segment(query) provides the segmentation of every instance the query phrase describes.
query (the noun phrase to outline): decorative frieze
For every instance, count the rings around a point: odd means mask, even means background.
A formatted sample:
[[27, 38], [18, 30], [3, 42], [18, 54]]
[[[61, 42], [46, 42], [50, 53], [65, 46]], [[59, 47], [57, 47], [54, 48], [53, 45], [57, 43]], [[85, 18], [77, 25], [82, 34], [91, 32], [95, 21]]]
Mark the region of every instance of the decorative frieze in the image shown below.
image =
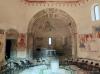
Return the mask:
[[[66, 6], [64, 5], [71, 6], [77, 6], [78, 4], [78, 6], [82, 4], [86, 3], [91, 0], [24, 0], [25, 4], [36, 6], [38, 5], [41, 6], [46, 6], [44, 5], [48, 6], [53, 5], [57, 5], [62, 6], [60, 5]], [[93, 1], [94, 0], [92, 0], [92, 1]]]

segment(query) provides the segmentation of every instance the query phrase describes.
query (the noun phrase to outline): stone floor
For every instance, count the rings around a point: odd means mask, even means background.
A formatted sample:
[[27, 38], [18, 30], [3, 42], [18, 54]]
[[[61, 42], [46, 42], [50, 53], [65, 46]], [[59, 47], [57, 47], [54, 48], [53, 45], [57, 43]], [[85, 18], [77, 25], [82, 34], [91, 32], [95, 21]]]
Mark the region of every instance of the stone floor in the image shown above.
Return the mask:
[[[43, 70], [45, 71], [47, 68], [47, 66], [43, 65], [40, 66], [32, 67], [19, 72], [19, 74], [52, 74], [50, 73], [55, 74], [60, 74], [58, 73], [54, 73], [52, 72], [48, 73], [44, 73]], [[67, 66], [63, 67], [65, 66], [60, 66], [60, 69], [64, 69], [65, 70], [66, 68], [66, 72], [64, 73], [63, 71], [63, 74], [83, 74], [87, 74], [87, 72], [82, 70], [83, 69], [79, 69], [78, 67], [71, 65], [72, 66]], [[49, 71], [49, 70], [48, 69], [48, 71]], [[57, 72], [58, 72], [58, 71], [57, 70]], [[16, 73], [15, 72], [15, 74], [16, 74]], [[62, 73], [61, 72], [61, 74], [62, 74]]]
[[[3, 74], [100, 74], [100, 71], [99, 73], [97, 72], [94, 73], [94, 72], [85, 71], [81, 69], [74, 65], [71, 65], [67, 66], [63, 65], [59, 66], [59, 69], [61, 70], [58, 71], [58, 69], [54, 70], [55, 72], [51, 72], [51, 67], [46, 65], [36, 65], [38, 66], [26, 67], [28, 68], [14, 69], [13, 70], [6, 72], [8, 73], [2, 73]], [[61, 73], [56, 73], [56, 72], [60, 72], [59, 71], [61, 71]], [[62, 72], [63, 69], [64, 72]], [[48, 70], [49, 73], [47, 73]], [[0, 74], [1, 74], [1, 73], [0, 73]]]

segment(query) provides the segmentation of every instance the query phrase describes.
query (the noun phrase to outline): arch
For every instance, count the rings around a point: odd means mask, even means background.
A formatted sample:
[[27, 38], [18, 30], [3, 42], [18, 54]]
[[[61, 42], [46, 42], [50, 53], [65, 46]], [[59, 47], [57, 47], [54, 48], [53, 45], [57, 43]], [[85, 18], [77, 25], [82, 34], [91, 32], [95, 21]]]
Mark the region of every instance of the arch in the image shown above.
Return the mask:
[[18, 31], [14, 29], [8, 29], [6, 32], [6, 39], [17, 39], [18, 37]]
[[[28, 39], [27, 41], [28, 45], [27, 45], [29, 50], [27, 51], [29, 51], [29, 55], [33, 53], [31, 53], [32, 51], [33, 50], [37, 48], [35, 47], [34, 47], [36, 43], [35, 43], [37, 35], [38, 36], [38, 39], [42, 40], [42, 38], [39, 38], [41, 35], [42, 37], [42, 33], [44, 33], [44, 35], [48, 35], [48, 33], [50, 37], [50, 34], [54, 36], [56, 36], [53, 34], [58, 32], [56, 31], [62, 32], [60, 33], [59, 34], [65, 33], [62, 35], [66, 34], [64, 37], [64, 44], [67, 44], [66, 41], [69, 40], [71, 44], [68, 45], [68, 47], [71, 47], [72, 52], [71, 56], [73, 57], [73, 56], [77, 57], [77, 27], [75, 22], [73, 18], [67, 13], [66, 12], [59, 9], [53, 8], [48, 8], [40, 11], [36, 14], [35, 14], [29, 23], [28, 32]], [[63, 28], [62, 30], [61, 27], [65, 28], [64, 29], [66, 31], [63, 31]], [[64, 32], [59, 31], [59, 30], [60, 29]], [[67, 45], [63, 46], [65, 45], [62, 46], [67, 47]], [[66, 36], [67, 34], [68, 32], [68, 36]], [[50, 33], [51, 31], [52, 33], [52, 34]], [[56, 29], [58, 28], [59, 28], [59, 29]], [[55, 22], [56, 21], [58, 22]], [[54, 25], [55, 24], [57, 25]]]

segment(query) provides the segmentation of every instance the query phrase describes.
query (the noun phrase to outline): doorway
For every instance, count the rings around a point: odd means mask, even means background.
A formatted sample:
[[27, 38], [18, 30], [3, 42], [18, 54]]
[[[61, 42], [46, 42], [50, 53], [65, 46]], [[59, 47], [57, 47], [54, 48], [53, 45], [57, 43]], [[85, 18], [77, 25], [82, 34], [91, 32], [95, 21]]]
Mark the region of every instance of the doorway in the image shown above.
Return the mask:
[[7, 60], [15, 56], [16, 54], [16, 39], [6, 39], [6, 44], [5, 57], [6, 61]]

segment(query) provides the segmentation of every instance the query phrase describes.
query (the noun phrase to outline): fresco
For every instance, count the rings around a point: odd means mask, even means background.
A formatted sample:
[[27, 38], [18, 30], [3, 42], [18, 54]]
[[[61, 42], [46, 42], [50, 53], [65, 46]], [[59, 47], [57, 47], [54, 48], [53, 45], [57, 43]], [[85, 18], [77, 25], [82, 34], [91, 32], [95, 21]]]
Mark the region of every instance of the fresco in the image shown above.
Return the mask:
[[24, 33], [20, 33], [18, 39], [18, 47], [19, 49], [23, 49], [26, 48], [26, 35]]
[[81, 0], [26, 0], [24, 1], [33, 2], [79, 2]]
[[100, 50], [100, 44], [99, 46], [100, 42], [100, 32], [93, 32], [95, 33], [85, 34], [79, 34], [79, 46], [80, 48], [84, 48], [88, 50], [89, 51], [96, 52]]
[[38, 4], [46, 4], [50, 5], [50, 3], [54, 3], [54, 5], [58, 5], [61, 4], [66, 5], [70, 5], [70, 6], [74, 5], [74, 6], [83, 4], [88, 2], [90, 0], [24, 0], [25, 4], [31, 5]]

